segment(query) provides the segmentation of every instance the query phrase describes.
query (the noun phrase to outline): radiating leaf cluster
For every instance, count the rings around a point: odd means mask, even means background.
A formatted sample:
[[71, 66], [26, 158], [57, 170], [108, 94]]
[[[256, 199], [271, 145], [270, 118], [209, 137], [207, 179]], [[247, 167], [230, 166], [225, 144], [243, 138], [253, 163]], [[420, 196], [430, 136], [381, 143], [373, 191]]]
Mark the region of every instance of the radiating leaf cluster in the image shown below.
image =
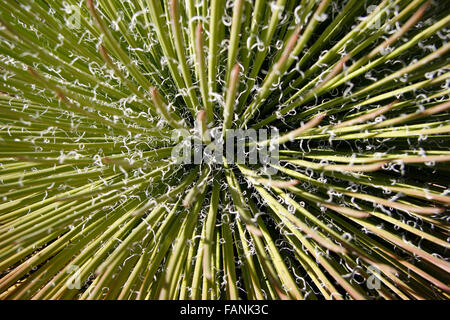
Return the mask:
[[[449, 299], [449, 239], [450, 172], [450, 59], [450, 15], [445, 1], [407, 0], [270, 0], [86, 0], [3, 0], [0, 4], [0, 299]], [[259, 142], [258, 147], [279, 145], [280, 155], [276, 175], [269, 175], [266, 166], [247, 163], [179, 164], [170, 156], [178, 143], [171, 138], [176, 129], [185, 129], [194, 136], [200, 134], [205, 145], [210, 141], [208, 127], [227, 129], [278, 129], [280, 137]]]

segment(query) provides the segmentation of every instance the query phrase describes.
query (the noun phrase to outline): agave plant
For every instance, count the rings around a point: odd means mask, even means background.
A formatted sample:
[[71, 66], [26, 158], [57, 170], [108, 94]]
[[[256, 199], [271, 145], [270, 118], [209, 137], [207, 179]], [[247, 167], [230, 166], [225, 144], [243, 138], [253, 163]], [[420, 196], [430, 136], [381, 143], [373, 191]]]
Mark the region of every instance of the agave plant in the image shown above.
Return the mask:
[[[450, 168], [449, 32], [450, 16], [444, 1], [404, 0], [363, 1], [309, 0], [184, 0], [61, 0], [3, 0], [0, 4], [0, 291], [1, 299], [448, 299], [450, 277], [448, 220]], [[279, 133], [243, 146], [279, 150], [275, 164], [228, 161], [184, 163], [172, 157], [181, 140], [174, 139], [181, 130], [197, 140], [202, 148], [211, 144], [214, 128], [220, 128], [222, 142], [228, 129], [273, 130]]]

